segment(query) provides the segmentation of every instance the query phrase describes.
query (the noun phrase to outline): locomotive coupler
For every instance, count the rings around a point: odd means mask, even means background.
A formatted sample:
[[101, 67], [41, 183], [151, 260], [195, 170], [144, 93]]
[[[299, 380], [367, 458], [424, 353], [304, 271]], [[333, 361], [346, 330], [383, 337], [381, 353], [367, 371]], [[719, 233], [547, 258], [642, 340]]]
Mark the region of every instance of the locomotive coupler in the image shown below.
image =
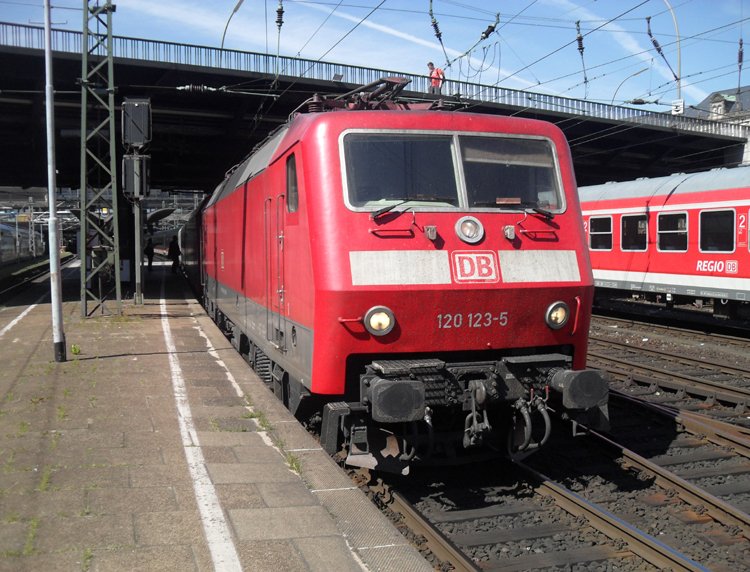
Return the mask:
[[[481, 445], [485, 435], [491, 432], [492, 428], [489, 422], [486, 409], [483, 406], [486, 400], [487, 395], [487, 391], [483, 381], [479, 380], [470, 380], [468, 387], [470, 395], [471, 411], [467, 416], [465, 420], [465, 428], [463, 438], [463, 444], [464, 448], [468, 448]], [[477, 412], [477, 406], [481, 406], [481, 411]]]

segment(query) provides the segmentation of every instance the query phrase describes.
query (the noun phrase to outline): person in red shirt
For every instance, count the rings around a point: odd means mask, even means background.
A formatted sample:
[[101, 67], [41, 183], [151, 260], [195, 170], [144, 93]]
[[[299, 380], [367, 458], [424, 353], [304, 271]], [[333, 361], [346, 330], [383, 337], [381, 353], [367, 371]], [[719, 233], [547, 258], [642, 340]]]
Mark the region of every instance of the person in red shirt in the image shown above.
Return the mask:
[[430, 84], [428, 93], [433, 94], [440, 94], [441, 90], [442, 84], [445, 78], [443, 70], [435, 67], [433, 62], [428, 62], [427, 66], [429, 71]]

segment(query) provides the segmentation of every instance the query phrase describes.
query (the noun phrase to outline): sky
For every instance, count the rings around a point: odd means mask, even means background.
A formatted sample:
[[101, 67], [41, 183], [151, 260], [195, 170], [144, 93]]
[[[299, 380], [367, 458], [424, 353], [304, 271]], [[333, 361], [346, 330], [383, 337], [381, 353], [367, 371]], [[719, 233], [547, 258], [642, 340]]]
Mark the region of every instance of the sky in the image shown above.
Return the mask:
[[[115, 35], [217, 47], [247, 51], [274, 54], [425, 75], [428, 60], [444, 70], [447, 78], [606, 103], [629, 103], [666, 112], [679, 94], [687, 106], [698, 107], [712, 91], [736, 91], [739, 85], [750, 85], [750, 69], [740, 69], [738, 62], [739, 41], [750, 31], [750, 0], [283, 0], [283, 23], [279, 31], [276, 22], [280, 0], [243, 0], [236, 12], [237, 0], [117, 0], [112, 28]], [[0, 0], [0, 21], [25, 24], [43, 23], [42, 0]], [[81, 31], [83, 0], [52, 0], [53, 27]], [[658, 53], [648, 32], [649, 27], [662, 52]], [[433, 18], [441, 34], [441, 41], [436, 37]]]

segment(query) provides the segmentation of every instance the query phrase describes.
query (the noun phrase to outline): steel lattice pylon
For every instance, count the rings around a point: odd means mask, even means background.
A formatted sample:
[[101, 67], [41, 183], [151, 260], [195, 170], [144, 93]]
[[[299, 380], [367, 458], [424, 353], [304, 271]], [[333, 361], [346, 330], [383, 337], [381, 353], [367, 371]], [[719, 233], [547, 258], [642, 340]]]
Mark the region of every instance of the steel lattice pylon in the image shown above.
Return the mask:
[[[81, 90], [81, 147], [80, 234], [79, 249], [81, 260], [81, 313], [84, 318], [90, 316], [99, 308], [104, 312], [121, 314], [122, 310], [118, 215], [118, 194], [115, 141], [115, 93], [113, 64], [112, 15], [116, 7], [109, 1], [84, 1]], [[105, 305], [114, 292], [116, 306], [114, 310]]]

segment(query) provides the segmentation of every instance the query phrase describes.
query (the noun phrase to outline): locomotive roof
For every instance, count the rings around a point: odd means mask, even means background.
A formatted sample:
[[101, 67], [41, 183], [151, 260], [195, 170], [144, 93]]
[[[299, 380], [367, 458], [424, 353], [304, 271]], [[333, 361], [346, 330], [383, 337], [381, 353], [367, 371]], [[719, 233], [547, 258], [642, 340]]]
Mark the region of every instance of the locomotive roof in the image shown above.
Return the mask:
[[[351, 118], [345, 121], [352, 127], [357, 126], [376, 129], [389, 127], [398, 128], [410, 128], [415, 127], [410, 119], [414, 117], [450, 118], [460, 125], [459, 129], [471, 130], [468, 124], [479, 119], [486, 121], [501, 121], [508, 125], [525, 126], [515, 128], [520, 133], [549, 136], [551, 131], [559, 132], [562, 139], [562, 132], [551, 123], [533, 119], [460, 112], [423, 110], [348, 110], [298, 114], [263, 141], [240, 163], [228, 172], [224, 179], [213, 192], [207, 206], [211, 206], [221, 198], [230, 193], [240, 184], [261, 172], [276, 159], [278, 154], [284, 152], [289, 145], [281, 144], [288, 136], [295, 140], [301, 137], [310, 126], [319, 121], [336, 118]], [[392, 117], [393, 124], [388, 126], [374, 122], [358, 120], [350, 121], [355, 114], [361, 118]], [[455, 130], [458, 126], [447, 124], [439, 127], [445, 130]], [[427, 129], [439, 129], [436, 125], [420, 127]], [[400, 117], [400, 121], [394, 118]]]
[[671, 194], [684, 194], [714, 190], [721, 190], [745, 187], [750, 186], [750, 166], [727, 169], [715, 169], [708, 171], [693, 173], [682, 173], [656, 178], [646, 178], [620, 182], [612, 182], [596, 185], [579, 187], [578, 191], [581, 202], [615, 199], [644, 197], [648, 197]]

